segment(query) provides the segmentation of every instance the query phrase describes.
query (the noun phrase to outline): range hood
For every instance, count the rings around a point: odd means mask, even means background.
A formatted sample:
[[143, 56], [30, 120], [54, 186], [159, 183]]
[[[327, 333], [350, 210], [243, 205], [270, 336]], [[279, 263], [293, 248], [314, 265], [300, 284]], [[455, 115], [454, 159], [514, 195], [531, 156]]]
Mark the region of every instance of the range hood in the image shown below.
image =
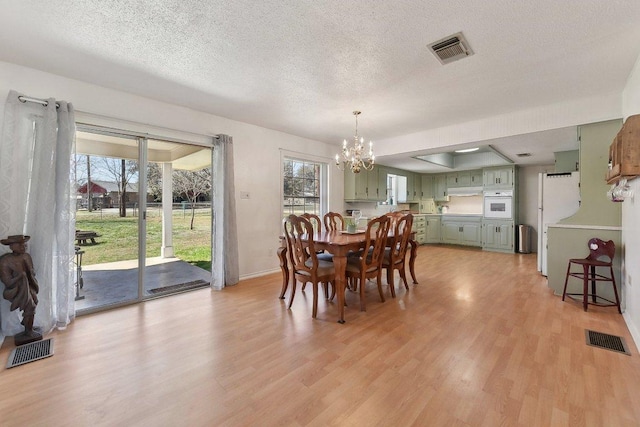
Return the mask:
[[483, 187], [479, 186], [473, 187], [463, 187], [447, 188], [447, 196], [469, 196], [482, 195]]

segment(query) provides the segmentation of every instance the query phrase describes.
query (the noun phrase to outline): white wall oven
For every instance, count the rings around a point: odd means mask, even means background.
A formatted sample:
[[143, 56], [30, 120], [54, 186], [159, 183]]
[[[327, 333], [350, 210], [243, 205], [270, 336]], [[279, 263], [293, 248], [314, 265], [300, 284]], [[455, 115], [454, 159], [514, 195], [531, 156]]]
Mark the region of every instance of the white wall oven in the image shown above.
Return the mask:
[[483, 215], [485, 218], [500, 219], [513, 219], [513, 190], [502, 190], [500, 191], [484, 191], [483, 196], [484, 203], [483, 210]]

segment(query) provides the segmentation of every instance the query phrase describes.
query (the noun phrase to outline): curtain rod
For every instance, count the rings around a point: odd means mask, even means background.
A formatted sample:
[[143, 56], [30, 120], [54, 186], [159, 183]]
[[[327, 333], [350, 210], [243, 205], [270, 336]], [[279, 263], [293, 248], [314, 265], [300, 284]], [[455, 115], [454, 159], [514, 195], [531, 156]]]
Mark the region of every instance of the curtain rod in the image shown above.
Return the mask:
[[[18, 100], [23, 103], [30, 102], [36, 103], [40, 104], [44, 106], [48, 106], [48, 101], [43, 99], [34, 98], [25, 96], [18, 96]], [[60, 104], [56, 103], [56, 108], [60, 108]]]

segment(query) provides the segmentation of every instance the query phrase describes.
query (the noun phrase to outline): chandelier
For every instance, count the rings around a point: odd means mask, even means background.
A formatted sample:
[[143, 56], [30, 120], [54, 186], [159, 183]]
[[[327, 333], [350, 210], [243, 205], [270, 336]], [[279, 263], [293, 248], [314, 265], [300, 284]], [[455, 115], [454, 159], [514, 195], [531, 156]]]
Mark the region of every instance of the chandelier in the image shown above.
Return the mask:
[[356, 121], [355, 134], [352, 145], [349, 147], [347, 140], [344, 140], [341, 154], [336, 154], [335, 158], [337, 167], [341, 170], [348, 168], [354, 173], [359, 173], [361, 169], [372, 170], [375, 162], [375, 157], [373, 153], [373, 143], [370, 141], [368, 145], [368, 151], [366, 154], [365, 151], [364, 138], [358, 136], [358, 116], [362, 113], [359, 111], [354, 111], [353, 113]]

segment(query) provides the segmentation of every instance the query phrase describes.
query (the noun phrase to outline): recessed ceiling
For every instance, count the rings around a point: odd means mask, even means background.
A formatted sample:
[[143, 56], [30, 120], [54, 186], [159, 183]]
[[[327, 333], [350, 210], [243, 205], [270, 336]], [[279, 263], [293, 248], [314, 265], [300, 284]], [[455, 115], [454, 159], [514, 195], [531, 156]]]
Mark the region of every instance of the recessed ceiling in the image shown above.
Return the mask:
[[[541, 165], [553, 165], [555, 160], [554, 153], [579, 149], [577, 127], [566, 127], [564, 128], [556, 129], [464, 144], [450, 147], [446, 150], [438, 149], [425, 150], [420, 152], [404, 153], [386, 156], [380, 156], [376, 158], [377, 163], [392, 167], [423, 173], [436, 173], [457, 170], [467, 170], [507, 164], [515, 164], [520, 166]], [[449, 166], [420, 160], [416, 157], [443, 153], [453, 158], [453, 163]], [[470, 147], [480, 147], [479, 151], [468, 153], [455, 153], [455, 150]], [[529, 156], [517, 156], [524, 152]]]
[[[0, 17], [0, 60], [103, 86], [336, 145], [353, 133], [352, 110], [361, 110], [360, 131], [366, 139], [381, 140], [564, 102], [620, 95], [640, 51], [640, 1], [586, 0], [579, 3], [545, 0], [527, 2], [410, 0], [401, 2], [337, 1], [320, 0], [312, 2], [253, 1], [199, 1], [123, 2], [88, 0], [62, 0], [54, 2], [3, 1]], [[444, 66], [429, 52], [428, 43], [462, 31], [475, 54]], [[57, 96], [57, 87], [45, 93], [27, 93], [38, 97]], [[513, 151], [530, 151], [536, 157], [534, 148], [526, 147]], [[70, 99], [81, 112], [83, 104]], [[29, 88], [13, 88], [26, 93]]]

